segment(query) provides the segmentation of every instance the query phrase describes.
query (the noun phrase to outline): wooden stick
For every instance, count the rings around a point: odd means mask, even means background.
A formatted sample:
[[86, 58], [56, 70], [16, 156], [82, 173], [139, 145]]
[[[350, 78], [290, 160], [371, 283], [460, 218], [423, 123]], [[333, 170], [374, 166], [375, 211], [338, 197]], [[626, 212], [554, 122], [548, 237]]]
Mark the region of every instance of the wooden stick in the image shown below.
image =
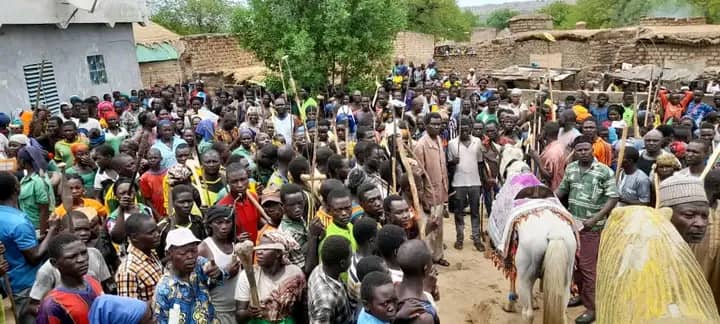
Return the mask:
[[[7, 295], [10, 300], [11, 304], [11, 309], [15, 323], [19, 323], [19, 320], [16, 314], [16, 305], [11, 285], [8, 274], [6, 274], [1, 277], [5, 287]], [[0, 262], [6, 261], [4, 254], [6, 251], [4, 244], [0, 241]], [[0, 305], [0, 307], [4, 307], [4, 305]]]
[[646, 102], [646, 114], [644, 120], [644, 127], [647, 127], [648, 120], [649, 118], [649, 114], [651, 107], [652, 98], [653, 92], [652, 90], [653, 86], [653, 79], [652, 77], [654, 73], [654, 65], [652, 65], [651, 68], [651, 75], [648, 88], [647, 90], [648, 92], [648, 99]]
[[556, 112], [554, 108], [553, 89], [552, 82], [552, 78], [550, 74], [550, 70], [551, 69], [547, 68], [548, 78], [549, 98], [551, 100], [551, 104], [549, 108], [551, 112], [551, 120], [554, 121], [557, 119]]
[[[414, 173], [412, 172], [412, 168], [407, 160], [406, 154], [407, 154], [404, 144], [400, 144], [402, 145], [398, 145], [399, 149], [400, 157], [401, 162], [405, 169], [408, 176], [408, 180], [410, 187], [411, 195], [412, 199], [413, 207], [418, 215], [423, 212], [418, 195], [417, 186], [415, 182]], [[418, 226], [420, 239], [423, 240], [425, 239], [425, 231], [426, 225], [424, 217], [419, 217], [419, 222]]]
[[254, 273], [253, 254], [253, 241], [247, 240], [242, 242], [235, 245], [234, 249], [234, 253], [240, 260], [244, 270], [245, 270], [250, 288], [250, 305], [259, 308], [260, 304], [257, 283], [255, 279]]
[[656, 198], [655, 207], [656, 209], [660, 208], [660, 184], [659, 177], [657, 173], [657, 170], [654, 170], [654, 180], [653, 178], [655, 189], [654, 188], [655, 194], [655, 200]]
[[638, 121], [639, 103], [637, 100], [637, 84], [636, 86], [636, 91], [635, 91], [633, 96], [634, 102], [636, 104], [633, 105], [634, 109], [633, 114], [633, 119], [634, 137], [636, 138], [640, 138], [640, 131]]
[[703, 171], [700, 177], [701, 181], [705, 181], [704, 180], [707, 175], [713, 168], [717, 162], [720, 155], [720, 144], [717, 144], [719, 145], [714, 148], [713, 153]]
[[617, 183], [618, 181], [620, 176], [620, 172], [625, 153], [626, 146], [625, 148], [625, 146], [628, 134], [628, 127], [624, 127], [623, 130], [621, 137], [620, 148], [618, 156], [615, 174], [615, 179]]
[[247, 190], [245, 194], [248, 198], [248, 199], [252, 204], [259, 212], [261, 216], [262, 219], [268, 224], [272, 224], [272, 220], [271, 219], [264, 210], [263, 208], [254, 196], [248, 191]]

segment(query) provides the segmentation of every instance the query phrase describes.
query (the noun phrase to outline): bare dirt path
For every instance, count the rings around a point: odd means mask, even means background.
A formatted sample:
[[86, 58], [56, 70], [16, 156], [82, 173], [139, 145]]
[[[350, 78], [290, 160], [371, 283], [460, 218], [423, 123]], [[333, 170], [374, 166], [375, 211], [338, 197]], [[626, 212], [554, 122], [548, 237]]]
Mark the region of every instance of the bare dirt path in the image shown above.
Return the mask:
[[[509, 283], [504, 277], [502, 272], [495, 268], [491, 260], [484, 257], [482, 253], [475, 250], [470, 239], [469, 217], [466, 218], [464, 250], [459, 251], [453, 248], [455, 237], [454, 222], [452, 216], [448, 219], [444, 219], [444, 241], [447, 247], [445, 254], [446, 259], [451, 263], [450, 267], [438, 267], [439, 273], [438, 282], [440, 288], [441, 299], [438, 303], [442, 323], [458, 324], [465, 323], [474, 323], [478, 324], [489, 323], [497, 324], [522, 323], [520, 313], [505, 313], [501, 307], [508, 295]], [[574, 322], [574, 318], [583, 312], [583, 307], [568, 309], [568, 322]], [[542, 323], [542, 312], [538, 308], [535, 312], [535, 323]], [[539, 287], [536, 283], [536, 292]]]

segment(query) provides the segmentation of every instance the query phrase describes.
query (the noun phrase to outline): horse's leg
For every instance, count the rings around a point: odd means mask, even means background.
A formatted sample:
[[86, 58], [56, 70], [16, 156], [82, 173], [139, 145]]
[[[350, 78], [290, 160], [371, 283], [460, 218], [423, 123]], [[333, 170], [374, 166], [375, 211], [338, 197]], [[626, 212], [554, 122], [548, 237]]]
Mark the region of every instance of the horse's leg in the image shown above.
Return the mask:
[[525, 245], [524, 247], [521, 241], [520, 243], [516, 257], [516, 262], [518, 270], [518, 295], [521, 307], [521, 313], [523, 320], [528, 323], [532, 323], [534, 314], [533, 313], [533, 287], [536, 279], [537, 269], [536, 270], [537, 265], [533, 252], [532, 247]]
[[502, 309], [507, 312], [513, 313], [517, 312], [517, 307], [516, 309], [517, 301], [518, 297], [516, 287], [516, 278], [510, 278], [510, 288], [506, 302], [502, 305]]

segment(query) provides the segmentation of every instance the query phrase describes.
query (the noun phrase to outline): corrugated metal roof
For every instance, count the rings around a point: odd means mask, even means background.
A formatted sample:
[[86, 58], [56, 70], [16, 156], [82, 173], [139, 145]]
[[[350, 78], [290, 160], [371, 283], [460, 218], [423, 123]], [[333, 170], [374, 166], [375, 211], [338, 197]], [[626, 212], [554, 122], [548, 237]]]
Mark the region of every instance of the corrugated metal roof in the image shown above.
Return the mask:
[[139, 44], [136, 45], [136, 54], [138, 63], [154, 62], [159, 61], [177, 60], [180, 57], [177, 51], [172, 45], [165, 43], [159, 43], [154, 45], [150, 46]]

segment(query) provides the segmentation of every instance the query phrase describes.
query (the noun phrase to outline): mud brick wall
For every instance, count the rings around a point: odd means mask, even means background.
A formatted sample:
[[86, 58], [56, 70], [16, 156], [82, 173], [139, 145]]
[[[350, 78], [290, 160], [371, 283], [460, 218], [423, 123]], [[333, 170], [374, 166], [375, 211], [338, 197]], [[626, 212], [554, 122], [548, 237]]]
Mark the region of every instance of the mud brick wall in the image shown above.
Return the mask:
[[508, 23], [508, 27], [511, 33], [519, 33], [528, 31], [547, 30], [553, 30], [553, 22], [551, 17], [544, 15], [520, 15], [510, 19]]
[[413, 32], [401, 32], [396, 35], [394, 43], [393, 60], [399, 56], [404, 56], [406, 65], [412, 62], [417, 66], [421, 64], [428, 64], [433, 57], [435, 44], [434, 38], [432, 35]]
[[168, 85], [182, 82], [182, 71], [179, 62], [173, 60], [169, 61], [139, 63], [143, 87], [148, 88], [157, 84], [160, 85]]
[[244, 67], [259, 65], [264, 65], [253, 54], [241, 48], [235, 35], [228, 34], [206, 34], [187, 36], [181, 38], [185, 46], [185, 50], [182, 55], [183, 69], [186, 77], [191, 78], [193, 73], [204, 73], [220, 71], [226, 71]]
[[691, 17], [683, 18], [661, 17], [645, 17], [640, 19], [640, 25], [645, 26], [672, 26], [695, 25], [703, 25], [707, 23], [705, 17]]

